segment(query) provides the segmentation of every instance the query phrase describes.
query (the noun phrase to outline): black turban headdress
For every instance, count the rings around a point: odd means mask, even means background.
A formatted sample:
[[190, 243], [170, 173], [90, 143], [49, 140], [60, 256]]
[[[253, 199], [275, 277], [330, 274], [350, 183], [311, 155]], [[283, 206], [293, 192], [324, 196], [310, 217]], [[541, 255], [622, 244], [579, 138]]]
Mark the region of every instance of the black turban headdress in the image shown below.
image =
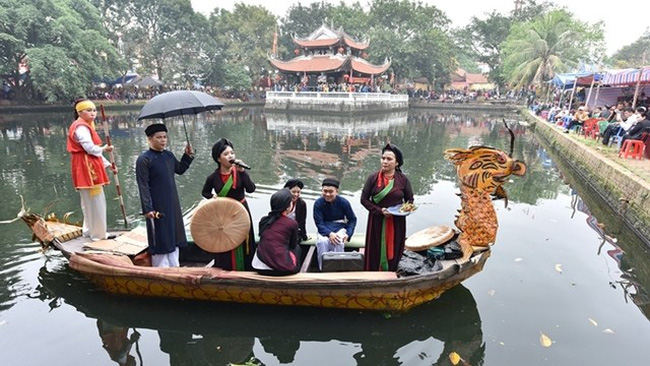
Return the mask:
[[214, 161], [218, 164], [219, 164], [218, 160], [222, 152], [229, 146], [234, 149], [234, 145], [233, 144], [229, 139], [225, 138], [221, 138], [213, 145], [212, 150], [212, 157]]
[[263, 217], [260, 221], [259, 226], [259, 235], [269, 227], [270, 227], [272, 223], [278, 219], [287, 208], [291, 205], [292, 199], [292, 195], [289, 189], [283, 188], [277, 192], [272, 195], [270, 199], [271, 209], [267, 216]]
[[285, 183], [284, 188], [291, 189], [294, 187], [298, 186], [301, 190], [304, 188], [304, 183], [299, 179], [290, 179]]
[[391, 151], [395, 154], [397, 166], [397, 170], [401, 171], [400, 168], [403, 164], [403, 155], [401, 151], [396, 145], [389, 143], [382, 149], [382, 156], [385, 151]]
[[144, 133], [145, 131], [146, 136], [149, 137], [153, 136], [155, 133], [160, 132], [166, 132], [168, 131], [165, 125], [161, 123], [156, 123], [150, 125], [146, 127]]

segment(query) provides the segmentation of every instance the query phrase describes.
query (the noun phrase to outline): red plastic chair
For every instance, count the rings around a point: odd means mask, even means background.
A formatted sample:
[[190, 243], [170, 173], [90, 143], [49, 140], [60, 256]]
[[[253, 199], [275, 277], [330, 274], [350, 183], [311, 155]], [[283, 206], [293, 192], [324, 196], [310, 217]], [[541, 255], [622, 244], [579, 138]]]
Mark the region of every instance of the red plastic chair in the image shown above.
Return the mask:
[[598, 137], [597, 132], [594, 136], [594, 129], [598, 131], [598, 125], [599, 119], [597, 118], [590, 118], [585, 121], [583, 125], [584, 137], [586, 138], [591, 137], [595, 139]]
[[623, 145], [620, 150], [618, 156], [627, 159], [628, 156], [636, 159], [643, 159], [644, 152], [645, 148], [645, 143], [641, 140], [634, 140], [628, 139], [624, 141]]

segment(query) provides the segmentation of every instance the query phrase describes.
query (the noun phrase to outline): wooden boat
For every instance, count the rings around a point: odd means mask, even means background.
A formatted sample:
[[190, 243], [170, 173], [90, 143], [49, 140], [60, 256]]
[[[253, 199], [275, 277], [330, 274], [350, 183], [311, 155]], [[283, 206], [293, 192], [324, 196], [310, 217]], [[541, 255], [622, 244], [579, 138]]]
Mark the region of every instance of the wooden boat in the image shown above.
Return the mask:
[[[211, 267], [182, 266], [177, 268], [157, 268], [140, 264], [136, 257], [110, 252], [119, 246], [127, 246], [126, 253], [134, 254], [146, 247], [146, 235], [139, 229], [122, 234], [101, 251], [87, 249], [88, 239], [79, 237], [65, 241], [69, 236], [79, 236], [80, 228], [62, 224], [51, 224], [33, 215], [24, 215], [23, 219], [42, 242], [49, 242], [69, 259], [70, 267], [80, 272], [105, 291], [114, 294], [134, 296], [176, 298], [271, 305], [310, 306], [315, 307], [399, 311], [407, 310], [439, 297], [442, 293], [482, 270], [490, 254], [489, 243], [493, 243], [496, 229], [496, 216], [490, 199], [482, 199], [492, 194], [504, 194], [501, 185], [510, 173], [522, 175], [526, 167], [499, 150], [482, 147], [475, 150], [448, 150], [448, 158], [455, 161], [460, 174], [480, 177], [480, 182], [460, 175], [462, 208], [457, 224], [462, 231], [458, 240], [465, 254], [462, 259], [440, 260], [435, 271], [404, 277], [394, 272], [342, 272], [332, 273], [310, 272], [308, 264], [297, 274], [278, 277], [261, 275], [255, 272], [229, 271]], [[473, 247], [466, 242], [483, 226], [488, 228], [479, 231], [479, 246]], [[478, 212], [493, 221], [477, 225], [473, 215]], [[490, 171], [475, 168], [477, 159], [484, 160]], [[314, 243], [306, 242], [312, 248], [308, 251], [313, 253]]]

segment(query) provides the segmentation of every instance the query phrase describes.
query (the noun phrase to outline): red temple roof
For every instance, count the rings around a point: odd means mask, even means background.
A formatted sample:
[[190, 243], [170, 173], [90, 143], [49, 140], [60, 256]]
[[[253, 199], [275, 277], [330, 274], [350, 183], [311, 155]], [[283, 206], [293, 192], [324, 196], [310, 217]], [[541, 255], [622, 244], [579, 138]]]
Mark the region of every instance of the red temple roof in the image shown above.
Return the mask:
[[349, 47], [360, 50], [364, 50], [368, 48], [369, 46], [369, 42], [357, 42], [355, 41], [347, 35], [344, 35], [343, 38], [344, 41]]
[[374, 65], [360, 58], [352, 56], [336, 55], [314, 55], [312, 56], [300, 56], [288, 61], [282, 61], [270, 56], [269, 60], [272, 65], [281, 71], [288, 72], [303, 72], [307, 73], [322, 72], [336, 72], [344, 70], [353, 70], [360, 73], [370, 75], [378, 75], [384, 73], [390, 66], [392, 62], [388, 61], [382, 65]]
[[314, 56], [303, 56], [297, 57], [289, 61], [283, 61], [270, 57], [269, 60], [273, 66], [282, 71], [289, 72], [320, 72], [337, 71], [346, 65], [349, 57], [337, 55], [316, 55]]
[[333, 46], [339, 43], [340, 39], [339, 38], [325, 39], [309, 40], [294, 38], [294, 42], [298, 45], [302, 47], [309, 48], [324, 47]]
[[334, 30], [322, 24], [321, 26], [305, 38], [294, 37], [292, 41], [298, 45], [305, 48], [315, 48], [330, 47], [339, 44], [343, 45], [344, 44], [354, 49], [360, 50], [364, 50], [369, 47], [369, 42], [366, 41], [362, 42], [357, 42], [349, 35], [342, 30]]
[[391, 61], [387, 61], [382, 65], [374, 65], [362, 59], [356, 57], [352, 57], [351, 61], [351, 65], [353, 70], [364, 74], [375, 75], [381, 74], [385, 72], [391, 65]]

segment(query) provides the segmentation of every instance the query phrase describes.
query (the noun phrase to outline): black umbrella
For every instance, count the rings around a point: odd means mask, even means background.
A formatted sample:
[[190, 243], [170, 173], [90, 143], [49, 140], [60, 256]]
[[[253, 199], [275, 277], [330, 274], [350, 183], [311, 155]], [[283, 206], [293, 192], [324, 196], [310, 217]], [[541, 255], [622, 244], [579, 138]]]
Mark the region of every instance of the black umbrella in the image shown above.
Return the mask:
[[189, 145], [189, 139], [183, 115], [196, 114], [211, 110], [220, 110], [224, 105], [220, 100], [205, 93], [197, 91], [180, 90], [178, 91], [172, 91], [155, 96], [144, 105], [137, 119], [137, 120], [148, 119], [163, 119], [180, 115], [183, 119], [183, 123], [184, 131]]

